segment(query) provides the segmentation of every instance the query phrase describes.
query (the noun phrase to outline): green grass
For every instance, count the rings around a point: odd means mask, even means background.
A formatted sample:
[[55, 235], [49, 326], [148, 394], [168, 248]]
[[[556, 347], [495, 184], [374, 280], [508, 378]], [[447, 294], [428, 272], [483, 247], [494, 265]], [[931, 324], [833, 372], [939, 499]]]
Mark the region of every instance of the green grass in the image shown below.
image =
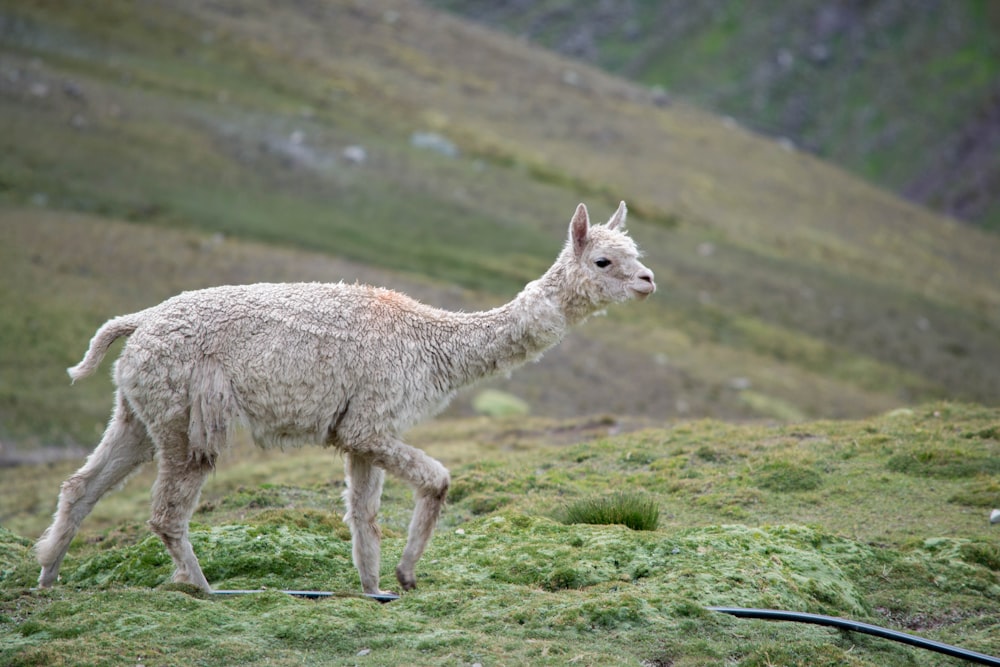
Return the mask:
[[[743, 621], [705, 613], [704, 604], [778, 606], [849, 616], [996, 653], [997, 553], [983, 517], [996, 505], [997, 409], [956, 403], [901, 407], [947, 396], [994, 403], [998, 394], [997, 241], [908, 206], [805, 156], [790, 153], [681, 104], [660, 110], [629, 84], [413, 6], [394, 18], [380, 6], [336, 3], [229, 13], [213, 5], [109, 2], [99, 8], [53, 3], [2, 3], [0, 206], [0, 440], [54, 462], [0, 470], [0, 661], [11, 665], [129, 664], [675, 664], [941, 664], [908, 648], [825, 630]], [[71, 387], [65, 374], [101, 322], [192, 288], [267, 280], [359, 281], [392, 286], [436, 305], [466, 310], [497, 305], [542, 271], [561, 248], [574, 205], [584, 198], [596, 219], [609, 213], [620, 197], [631, 203], [630, 226], [658, 277], [658, 295], [591, 321], [538, 363], [479, 388], [515, 396], [537, 414], [474, 418], [473, 391], [409, 437], [454, 471], [448, 508], [419, 570], [420, 589], [383, 608], [360, 598], [343, 516], [341, 460], [331, 451], [259, 452], [241, 435], [206, 487], [191, 530], [204, 567], [216, 586], [327, 588], [345, 596], [316, 604], [269, 592], [234, 600], [207, 599], [166, 583], [171, 570], [163, 549], [145, 528], [153, 466], [98, 504], [70, 549], [59, 588], [39, 593], [29, 545], [50, 520], [60, 482], [80, 464], [58, 456], [98, 440], [112, 405], [107, 371]], [[606, 497], [616, 487], [632, 490], [660, 511], [654, 530], [554, 522], [561, 508]], [[412, 501], [410, 489], [389, 480], [381, 513], [386, 583], [403, 547]], [[411, 132], [431, 129], [456, 141], [461, 155], [453, 160], [409, 146]], [[370, 154], [363, 166], [342, 161], [342, 148], [358, 144]], [[560, 83], [568, 67], [579, 70], [583, 86]], [[862, 421], [810, 421], [876, 415]]]
[[[0, 660], [11, 665], [146, 664], [162, 661], [210, 665], [245, 664], [564, 664], [575, 659], [596, 664], [649, 663], [763, 665], [944, 665], [950, 659], [884, 640], [804, 625], [741, 620], [707, 612], [705, 606], [751, 606], [837, 615], [893, 628], [987, 653], [1000, 654], [995, 608], [1000, 595], [1000, 556], [986, 522], [989, 506], [963, 496], [989, 490], [990, 476], [945, 475], [929, 479], [919, 471], [895, 471], [890, 461], [903, 452], [950, 451], [961, 445], [971, 458], [996, 457], [998, 410], [943, 402], [862, 421], [811, 422], [789, 426], [708, 421], [665, 423], [608, 438], [593, 422], [553, 422], [531, 418], [433, 422], [415, 432], [411, 441], [450, 464], [454, 481], [448, 507], [418, 570], [418, 588], [385, 607], [360, 598], [340, 498], [339, 459], [324, 449], [261, 453], [240, 439], [208, 484], [192, 528], [192, 539], [206, 574], [217, 588], [267, 588], [257, 595], [216, 600], [168, 583], [171, 567], [164, 548], [142, 525], [148, 511], [148, 472], [104, 499], [70, 548], [59, 585], [47, 592], [29, 591], [37, 574], [28, 539], [44, 526], [67, 465], [0, 470], [0, 507], [20, 508], [24, 491], [18, 479], [47, 489], [47, 503], [6, 516], [0, 534]], [[608, 497], [609, 489], [625, 485], [660, 509], [660, 522], [653, 530], [631, 530], [622, 525], [566, 524], [547, 518], [568, 504]], [[412, 497], [398, 482], [389, 479], [382, 510], [384, 578], [388, 584], [403, 545]], [[275, 588], [335, 590], [340, 596], [317, 602], [283, 596]], [[822, 484], [801, 484], [801, 469], [821, 474]]]
[[582, 499], [569, 504], [560, 514], [559, 519], [566, 524], [619, 525], [623, 525], [633, 530], [655, 530], [659, 520], [659, 509], [654, 501], [640, 494], [619, 492], [609, 496]]

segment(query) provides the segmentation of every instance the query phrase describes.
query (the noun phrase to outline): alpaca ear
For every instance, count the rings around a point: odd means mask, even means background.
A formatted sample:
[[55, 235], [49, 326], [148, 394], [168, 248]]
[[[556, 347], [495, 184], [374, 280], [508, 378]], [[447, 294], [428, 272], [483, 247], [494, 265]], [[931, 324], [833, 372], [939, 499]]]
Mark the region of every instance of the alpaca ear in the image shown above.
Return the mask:
[[621, 201], [617, 210], [607, 224], [608, 229], [614, 229], [624, 226], [627, 214], [627, 209], [625, 201]]
[[582, 254], [588, 240], [589, 220], [588, 212], [584, 204], [580, 202], [570, 224], [569, 235], [574, 251], [575, 256], [579, 258]]

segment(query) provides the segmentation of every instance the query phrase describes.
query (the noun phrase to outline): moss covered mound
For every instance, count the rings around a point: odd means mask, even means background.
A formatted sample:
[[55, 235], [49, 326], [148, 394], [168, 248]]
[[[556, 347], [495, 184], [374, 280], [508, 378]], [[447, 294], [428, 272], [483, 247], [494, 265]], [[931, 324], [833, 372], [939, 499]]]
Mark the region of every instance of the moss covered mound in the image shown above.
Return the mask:
[[[240, 598], [192, 598], [168, 584], [169, 560], [155, 537], [130, 546], [116, 546], [66, 564], [64, 585], [44, 594], [25, 595], [5, 582], [0, 630], [6, 639], [0, 652], [5, 664], [76, 664], [73, 651], [85, 649], [96, 664], [118, 664], [105, 648], [112, 642], [125, 655], [186, 656], [203, 664], [262, 663], [303, 664], [324, 655], [316, 664], [346, 664], [361, 653], [373, 664], [449, 664], [479, 662], [562, 664], [580, 654], [599, 664], [632, 664], [640, 660], [675, 660], [674, 664], [709, 664], [727, 655], [740, 665], [760, 664], [765, 656], [792, 664], [903, 665], [936, 663], [916, 661], [910, 649], [818, 629], [741, 621], [709, 614], [705, 605], [783, 608], [887, 623], [885, 601], [872, 594], [872, 581], [891, 572], [896, 584], [955, 601], [977, 596], [985, 606], [1000, 602], [999, 556], [988, 544], [949, 538], [931, 539], [899, 553], [829, 534], [815, 527], [718, 525], [677, 530], [633, 531], [621, 526], [565, 525], [543, 517], [507, 512], [482, 517], [437, 536], [421, 569], [421, 588], [384, 607], [349, 595], [358, 588], [347, 542], [320, 526], [228, 525], [196, 528], [191, 535], [207, 575], [219, 588], [327, 588], [349, 596], [313, 603], [271, 592]], [[23, 540], [7, 531], [0, 532], [0, 552], [28, 559]], [[404, 540], [392, 537], [384, 542], [387, 565], [398, 556]], [[956, 627], [983, 629], [985, 620], [971, 615]]]
[[[328, 532], [317, 532], [292, 526], [264, 525], [224, 525], [191, 530], [191, 539], [206, 577], [220, 588], [326, 588], [331, 586], [345, 588], [351, 585], [344, 576], [352, 571], [350, 542]], [[66, 583], [84, 587], [96, 587], [112, 585], [153, 587], [168, 582], [173, 569], [171, 561], [158, 537], [150, 536], [135, 545], [101, 552], [64, 571], [61, 576]]]
[[[203, 568], [216, 588], [269, 589], [253, 596], [214, 599], [168, 582], [172, 568], [163, 546], [141, 526], [149, 503], [145, 488], [136, 501], [124, 490], [113, 515], [132, 518], [81, 532], [64, 563], [61, 584], [47, 591], [31, 591], [38, 573], [27, 538], [0, 528], [0, 665], [137, 664], [264, 665], [648, 664], [671, 665], [940, 665], [942, 657], [883, 640], [811, 626], [742, 620], [708, 612], [706, 606], [765, 607], [843, 616], [994, 654], [1000, 654], [1000, 550], [983, 511], [997, 486], [989, 474], [930, 476], [894, 470], [889, 461], [912, 452], [963, 450], [976, 460], [996, 456], [998, 410], [941, 403], [858, 422], [820, 422], [790, 425], [686, 422], [564, 446], [555, 443], [566, 428], [493, 432], [482, 422], [440, 424], [428, 437], [465, 440], [472, 426], [506, 447], [464, 452], [466, 465], [452, 465], [454, 490], [435, 537], [418, 567], [418, 588], [385, 607], [362, 598], [339, 502], [341, 485], [326, 479], [329, 453], [319, 450], [270, 454], [221, 470], [208, 487], [191, 534]], [[565, 503], [606, 493], [609, 488], [628, 488], [656, 501], [662, 517], [656, 530], [635, 531], [620, 525], [564, 524], [553, 518]], [[409, 490], [390, 480], [383, 505], [383, 587], [391, 589], [412, 501]], [[338, 597], [308, 602], [273, 591], [284, 588], [330, 590]], [[522, 451], [505, 449], [516, 438]]]

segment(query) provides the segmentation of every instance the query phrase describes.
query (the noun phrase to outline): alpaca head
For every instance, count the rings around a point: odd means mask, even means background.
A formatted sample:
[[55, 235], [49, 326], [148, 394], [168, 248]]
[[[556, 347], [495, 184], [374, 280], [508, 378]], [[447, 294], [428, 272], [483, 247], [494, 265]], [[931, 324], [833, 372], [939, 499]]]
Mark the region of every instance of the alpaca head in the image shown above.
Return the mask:
[[583, 298], [592, 309], [597, 310], [611, 303], [622, 302], [635, 298], [644, 299], [655, 292], [654, 273], [639, 261], [640, 253], [634, 241], [627, 235], [624, 226], [627, 210], [624, 200], [616, 212], [606, 224], [591, 226], [585, 204], [579, 204], [569, 226], [569, 236], [563, 258], [569, 265], [568, 274], [578, 296]]

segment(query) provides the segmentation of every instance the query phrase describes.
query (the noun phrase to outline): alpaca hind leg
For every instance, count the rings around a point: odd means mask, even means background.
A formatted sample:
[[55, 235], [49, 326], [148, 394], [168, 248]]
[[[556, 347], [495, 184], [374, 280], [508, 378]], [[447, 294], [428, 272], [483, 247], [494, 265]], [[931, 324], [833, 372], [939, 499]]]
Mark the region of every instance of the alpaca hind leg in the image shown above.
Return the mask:
[[175, 568], [172, 580], [178, 583], [190, 583], [207, 591], [211, 590], [194, 553], [188, 534], [188, 524], [198, 502], [203, 483], [213, 468], [207, 460], [191, 458], [188, 453], [186, 433], [179, 433], [158, 440], [160, 453], [158, 475], [153, 488], [152, 511], [148, 526], [163, 542], [173, 561]]
[[418, 449], [394, 439], [390, 445], [372, 453], [373, 462], [401, 478], [414, 487], [415, 507], [409, 527], [406, 546], [396, 570], [397, 579], [404, 590], [414, 589], [416, 585], [414, 569], [432, 536], [434, 528], [442, 510], [450, 483], [450, 477], [446, 468], [439, 462]]
[[360, 576], [363, 592], [370, 594], [382, 593], [379, 587], [381, 533], [377, 518], [384, 479], [384, 472], [363, 455], [347, 453], [345, 465], [347, 488], [343, 495], [347, 510], [345, 521], [349, 525], [352, 536], [352, 550], [353, 560]]
[[120, 485], [143, 464], [153, 459], [153, 445], [143, 424], [118, 392], [114, 412], [101, 441], [81, 468], [63, 483], [53, 522], [40, 538], [36, 546], [36, 556], [42, 568], [39, 580], [39, 587], [49, 587], [56, 581], [61, 563], [81, 523], [102, 496], [109, 490]]

